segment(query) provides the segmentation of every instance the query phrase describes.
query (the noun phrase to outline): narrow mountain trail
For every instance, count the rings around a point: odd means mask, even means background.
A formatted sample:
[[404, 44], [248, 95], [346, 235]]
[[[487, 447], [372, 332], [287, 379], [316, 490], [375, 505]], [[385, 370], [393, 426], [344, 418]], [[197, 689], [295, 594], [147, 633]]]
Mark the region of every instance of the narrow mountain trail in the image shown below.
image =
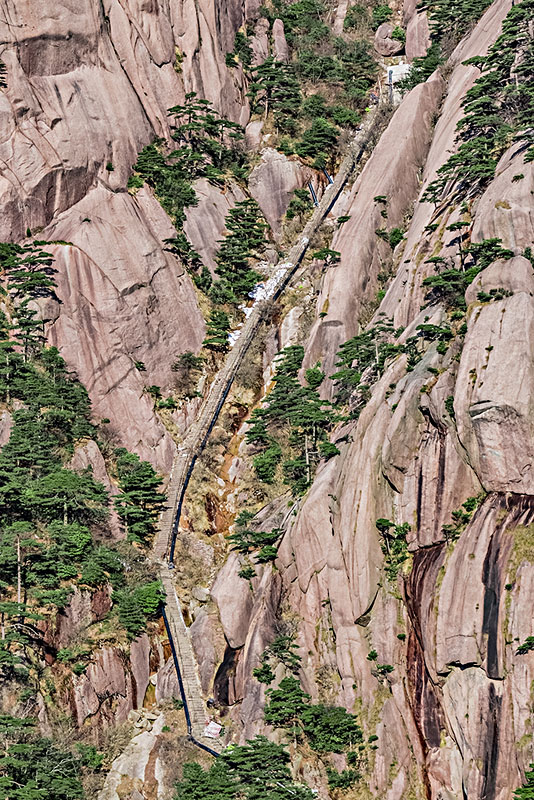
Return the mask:
[[222, 366], [210, 386], [205, 400], [194, 423], [177, 449], [168, 486], [168, 503], [161, 516], [159, 530], [152, 552], [152, 561], [157, 565], [165, 594], [165, 612], [164, 619], [177, 673], [190, 737], [194, 743], [216, 756], [222, 750], [222, 743], [204, 736], [207, 712], [202, 693], [190, 637], [182, 614], [173, 579], [173, 559], [185, 494], [197, 459], [206, 444], [244, 357], [258, 330], [268, 304], [278, 299], [297, 271], [307, 251], [313, 237], [325, 220], [366, 151], [378, 121], [375, 108], [368, 115], [364, 124], [349, 146], [348, 151], [333, 182], [326, 188], [322, 198], [299, 237], [298, 241], [290, 250], [286, 260], [275, 266], [273, 274], [266, 283], [262, 298], [252, 308]]

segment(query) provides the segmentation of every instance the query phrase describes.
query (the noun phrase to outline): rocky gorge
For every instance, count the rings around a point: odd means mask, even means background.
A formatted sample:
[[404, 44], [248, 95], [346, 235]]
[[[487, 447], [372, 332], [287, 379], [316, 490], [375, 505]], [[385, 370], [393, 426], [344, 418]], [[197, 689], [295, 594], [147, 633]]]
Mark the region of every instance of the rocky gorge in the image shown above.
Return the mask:
[[[307, 129], [283, 128], [284, 100], [258, 102], [253, 86], [267, 79], [260, 69], [273, 58], [279, 75], [296, 60], [299, 35], [287, 4], [241, 0], [43, 0], [39, 8], [27, 0], [4, 0], [1, 11], [0, 168], [1, 242], [27, 244], [38, 239], [53, 256], [55, 294], [34, 302], [46, 336], [87, 389], [100, 433], [79, 438], [69, 465], [80, 474], [87, 470], [115, 497], [119, 489], [111, 448], [127, 447], [161, 474], [171, 498], [173, 458], [193, 425], [229, 347], [207, 347], [217, 305], [191, 266], [191, 254], [171, 243], [182, 230], [216, 287], [221, 272], [219, 250], [248, 199], [258, 203], [266, 240], [249, 259], [267, 282], [299, 237], [312, 207], [306, 195], [308, 181], [323, 198], [366, 114], [378, 120], [361, 161], [316, 235], [290, 286], [267, 310], [192, 474], [182, 508], [173, 581], [196, 661], [207, 716], [223, 724], [223, 744], [241, 745], [259, 734], [288, 748], [293, 789], [272, 798], [310, 790], [320, 798], [407, 800], [511, 800], [534, 759], [532, 732], [534, 664], [531, 598], [534, 557], [533, 457], [534, 177], [529, 110], [534, 41], [531, 1], [494, 0], [481, 6], [455, 38], [442, 36], [440, 61], [392, 107], [386, 83], [388, 69], [400, 60], [418, 66], [437, 36], [436, 6], [356, 4], [342, 0], [320, 4], [335, 49], [365, 39], [376, 66], [344, 122], [339, 122], [324, 161], [304, 150]], [[59, 720], [42, 688], [33, 712], [47, 737], [64, 728], [91, 733], [86, 740], [114, 753], [94, 784], [101, 800], [171, 800], [185, 762], [213, 763], [188, 740], [168, 638], [157, 614], [140, 636], [111, 638], [105, 624], [114, 600], [108, 584], [96, 589], [81, 585], [52, 619], [35, 620], [45, 642], [41, 660], [52, 670]], [[195, 203], [183, 207], [183, 225], [166, 203], [162, 188], [143, 173], [140, 154], [153, 143], [170, 154], [189, 145], [169, 110], [193, 97], [208, 101], [215, 114], [242, 129], [247, 170], [194, 176]], [[323, 751], [289, 725], [269, 723], [274, 691], [291, 677], [319, 708], [345, 708], [362, 731], [358, 746]], [[295, 452], [295, 431], [264, 414], [266, 446], [248, 433], [280, 385], [280, 352], [300, 347], [294, 382], [317, 393], [313, 424], [326, 431], [311, 456], [306, 428], [303, 455]], [[96, 626], [83, 672], [70, 674], [56, 654], [76, 646]], [[476, 175], [462, 142], [488, 139], [499, 130], [484, 152], [494, 169]], [[498, 85], [510, 86], [496, 101], [481, 77], [496, 69], [511, 40], [513, 52]], [[330, 92], [326, 68], [301, 78], [303, 100]], [[123, 519], [112, 513], [101, 540], [121, 544], [127, 535]], [[1, 692], [4, 713], [25, 714], [8, 679]], [[265, 535], [270, 552], [237, 540], [246, 525]], [[6, 400], [1, 421], [2, 446], [9, 442], [16, 408]], [[282, 636], [299, 658], [298, 665], [268, 649]], [[468, 122], [469, 102], [505, 120]], [[257, 458], [276, 445], [274, 471], [260, 473]], [[469, 8], [451, 3], [452, 15], [469, 17]], [[259, 680], [257, 670], [268, 664], [273, 680]], [[233, 324], [241, 306], [225, 300]], [[378, 108], [369, 108], [369, 91], [380, 94]], [[198, 798], [221, 796], [209, 786]]]

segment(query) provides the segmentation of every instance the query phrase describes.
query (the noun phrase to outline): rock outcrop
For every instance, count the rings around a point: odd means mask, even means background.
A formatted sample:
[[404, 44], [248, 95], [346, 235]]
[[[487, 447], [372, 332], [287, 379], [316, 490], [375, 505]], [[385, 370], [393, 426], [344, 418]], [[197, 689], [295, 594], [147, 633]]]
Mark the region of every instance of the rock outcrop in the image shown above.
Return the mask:
[[386, 22], [380, 25], [376, 31], [375, 35], [374, 44], [375, 50], [382, 56], [386, 56], [387, 57], [395, 55], [404, 49], [404, 43], [399, 39], [391, 37], [395, 27], [391, 24]]
[[308, 168], [304, 167], [300, 161], [292, 159], [272, 148], [265, 148], [262, 153], [260, 162], [253, 169], [249, 178], [249, 191], [259, 204], [263, 214], [275, 234], [279, 233], [281, 220], [287, 209], [294, 190], [305, 185], [310, 178], [312, 171]]

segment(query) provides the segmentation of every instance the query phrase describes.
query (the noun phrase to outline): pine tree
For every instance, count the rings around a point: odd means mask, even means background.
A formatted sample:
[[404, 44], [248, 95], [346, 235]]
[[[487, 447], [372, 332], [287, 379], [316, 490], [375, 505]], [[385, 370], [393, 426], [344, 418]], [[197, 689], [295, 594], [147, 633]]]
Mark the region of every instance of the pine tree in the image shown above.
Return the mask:
[[[228, 233], [220, 243], [216, 256], [217, 267], [215, 271], [231, 292], [231, 298], [234, 302], [245, 298], [258, 282], [261, 276], [253, 269], [252, 264], [259, 256], [265, 245], [265, 231], [268, 226], [263, 219], [258, 205], [255, 200], [249, 198], [237, 203], [226, 218], [225, 225]], [[217, 290], [217, 283], [213, 288]]]
[[514, 793], [514, 800], [534, 800], [534, 764], [530, 764], [529, 767], [525, 774], [525, 780], [522, 786], [517, 789]]
[[291, 728], [297, 732], [302, 714], [310, 697], [303, 691], [297, 678], [292, 675], [282, 679], [277, 688], [266, 690], [270, 700], [265, 707], [264, 714], [265, 721], [274, 727]]
[[230, 327], [229, 317], [225, 312], [216, 309], [212, 311], [206, 325], [206, 337], [202, 345], [211, 350], [218, 352], [225, 352], [229, 349], [228, 334]]
[[144, 543], [154, 534], [157, 524], [159, 514], [166, 501], [165, 495], [160, 490], [163, 481], [147, 461], [141, 461], [138, 456], [121, 448], [116, 451], [120, 493], [114, 500], [118, 515], [125, 524], [128, 540]]

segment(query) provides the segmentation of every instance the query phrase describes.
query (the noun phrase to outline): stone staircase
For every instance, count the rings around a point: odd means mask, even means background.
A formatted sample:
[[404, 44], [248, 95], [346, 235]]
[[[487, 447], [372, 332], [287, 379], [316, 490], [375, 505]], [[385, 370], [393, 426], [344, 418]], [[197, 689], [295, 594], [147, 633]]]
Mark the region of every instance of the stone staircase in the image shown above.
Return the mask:
[[221, 752], [222, 744], [216, 740], [203, 736], [208, 712], [202, 694], [195, 657], [176, 593], [173, 580], [172, 562], [174, 555], [174, 542], [178, 533], [183, 501], [196, 459], [203, 449], [229, 392], [240, 365], [262, 321], [267, 305], [279, 297], [299, 267], [313, 237], [326, 218], [362, 157], [373, 131], [375, 116], [374, 111], [369, 114], [365, 124], [352, 142], [333, 183], [328, 186], [296, 244], [290, 250], [286, 261], [274, 267], [274, 275], [268, 280], [264, 297], [254, 305], [225, 361], [209, 388], [207, 396], [194, 422], [183, 441], [177, 448], [167, 492], [168, 503], [160, 518], [159, 532], [154, 543], [152, 558], [157, 563], [166, 599], [166, 614], [171, 643], [174, 647], [182, 680], [184, 700], [190, 717], [190, 733], [200, 747], [207, 747], [216, 753]]
[[219, 740], [204, 736], [204, 732], [208, 716], [206, 704], [203, 699], [197, 668], [190, 637], [185, 624], [178, 599], [174, 588], [172, 571], [165, 563], [160, 566], [160, 577], [166, 597], [166, 616], [177, 658], [190, 721], [190, 733], [195, 740], [217, 752], [222, 751], [222, 745]]

